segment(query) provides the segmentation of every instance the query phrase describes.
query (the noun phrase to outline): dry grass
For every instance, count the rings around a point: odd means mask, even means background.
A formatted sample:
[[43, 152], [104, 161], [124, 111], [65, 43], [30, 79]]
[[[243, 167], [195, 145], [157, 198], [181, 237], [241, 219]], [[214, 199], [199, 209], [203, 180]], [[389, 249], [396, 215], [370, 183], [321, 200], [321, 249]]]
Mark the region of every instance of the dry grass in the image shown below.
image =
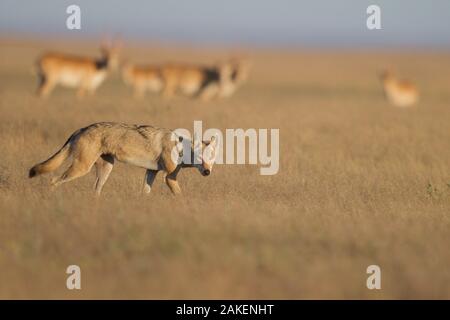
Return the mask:
[[[47, 102], [34, 98], [35, 80], [30, 74], [31, 63], [44, 47], [2, 43], [0, 54], [0, 298], [450, 298], [450, 130], [449, 55], [436, 53], [300, 52], [248, 52], [255, 64], [249, 83], [231, 99], [206, 103], [180, 98], [167, 102], [152, 94], [142, 101], [132, 101], [129, 88], [123, 86], [117, 75], [107, 80], [94, 97], [77, 102], [73, 92], [58, 88]], [[31, 180], [26, 177], [28, 168], [53, 153], [75, 129], [97, 121], [116, 121], [152, 124], [174, 128], [192, 128], [193, 120], [203, 120], [206, 127], [229, 128], [280, 128], [281, 157], [279, 175], [261, 177], [256, 166], [217, 166], [211, 177], [205, 178], [195, 172], [184, 171], [179, 178], [185, 195], [178, 198], [172, 196], [159, 177], [150, 196], [139, 195], [144, 170], [122, 165], [116, 166], [101, 198], [97, 199], [92, 195], [93, 173], [51, 192], [48, 176]], [[406, 110], [391, 108], [383, 100], [376, 74], [385, 65], [395, 66], [401, 73], [417, 80], [423, 99], [417, 108]], [[145, 62], [171, 59], [212, 62], [224, 56], [219, 50], [204, 51], [143, 48], [127, 52], [130, 59]], [[82, 290], [74, 292], [65, 288], [66, 266], [76, 264], [82, 268]], [[382, 290], [376, 292], [366, 289], [366, 267], [376, 263], [382, 267]], [[77, 48], [77, 52], [95, 53], [94, 49]]]

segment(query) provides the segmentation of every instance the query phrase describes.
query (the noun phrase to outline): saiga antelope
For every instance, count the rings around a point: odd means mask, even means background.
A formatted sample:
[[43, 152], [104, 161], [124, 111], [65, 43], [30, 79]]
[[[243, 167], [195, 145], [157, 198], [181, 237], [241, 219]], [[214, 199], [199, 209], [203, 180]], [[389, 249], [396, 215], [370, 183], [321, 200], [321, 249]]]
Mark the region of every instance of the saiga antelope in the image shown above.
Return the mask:
[[118, 66], [119, 54], [119, 47], [110, 45], [102, 45], [100, 49], [102, 55], [98, 58], [94, 58], [78, 56], [60, 53], [45, 53], [37, 60], [37, 71], [39, 79], [39, 84], [37, 93], [41, 97], [47, 97], [57, 84], [65, 87], [78, 88], [77, 97], [83, 97], [86, 93], [93, 94], [106, 78], [107, 74]]
[[235, 91], [236, 87], [246, 79], [248, 71], [247, 65], [239, 63], [235, 60], [222, 62], [212, 66], [207, 66], [180, 64], [147, 65], [141, 66], [128, 64], [123, 67], [122, 74], [124, 82], [132, 86], [134, 90], [134, 96], [138, 98], [143, 97], [146, 91], [161, 92], [164, 98], [168, 98], [173, 97], [175, 93], [180, 93], [184, 95], [200, 98], [202, 100], [209, 100], [215, 97], [224, 97], [229, 96]]
[[417, 103], [419, 95], [418, 91], [415, 85], [408, 81], [404, 80], [400, 80], [392, 73], [388, 71], [384, 71], [381, 75], [381, 79], [383, 86], [384, 92], [387, 99], [393, 106], [400, 107], [409, 107]]

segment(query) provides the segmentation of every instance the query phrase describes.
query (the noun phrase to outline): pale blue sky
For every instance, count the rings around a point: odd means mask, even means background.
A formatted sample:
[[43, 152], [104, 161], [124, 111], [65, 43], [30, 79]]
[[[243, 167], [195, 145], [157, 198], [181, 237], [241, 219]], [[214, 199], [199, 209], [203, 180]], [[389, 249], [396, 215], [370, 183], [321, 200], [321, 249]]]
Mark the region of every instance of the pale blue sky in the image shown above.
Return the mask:
[[[40, 0], [0, 0], [0, 35], [23, 34], [37, 34], [41, 36], [57, 36], [96, 37], [107, 34], [120, 34], [125, 38], [144, 39], [152, 41], [179, 42], [198, 44], [209, 43], [231, 45], [335, 46], [384, 47], [410, 46], [415, 47], [450, 47], [450, 0], [312, 0], [308, 1], [294, 0], [163, 0], [157, 1], [145, 0]], [[70, 31], [65, 28], [66, 9], [69, 4], [76, 4], [81, 7], [82, 17], [82, 29], [78, 31]], [[371, 4], [378, 4], [382, 11], [382, 30], [370, 31], [366, 28], [366, 7]]]

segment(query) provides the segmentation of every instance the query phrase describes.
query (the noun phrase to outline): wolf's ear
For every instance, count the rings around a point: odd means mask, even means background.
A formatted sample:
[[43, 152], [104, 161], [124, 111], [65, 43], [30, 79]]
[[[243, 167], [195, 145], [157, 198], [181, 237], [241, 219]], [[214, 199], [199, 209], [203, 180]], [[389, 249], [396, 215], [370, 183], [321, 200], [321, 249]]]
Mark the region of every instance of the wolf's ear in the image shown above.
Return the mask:
[[219, 135], [216, 133], [212, 138], [211, 137], [210, 144], [214, 146], [217, 145], [218, 139], [219, 139]]

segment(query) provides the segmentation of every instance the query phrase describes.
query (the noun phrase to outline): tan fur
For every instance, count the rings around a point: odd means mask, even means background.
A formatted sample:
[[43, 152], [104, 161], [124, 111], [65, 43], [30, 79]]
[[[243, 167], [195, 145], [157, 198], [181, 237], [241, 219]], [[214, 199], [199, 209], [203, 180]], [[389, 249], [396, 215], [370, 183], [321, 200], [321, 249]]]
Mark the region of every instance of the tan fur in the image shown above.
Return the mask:
[[385, 95], [387, 99], [393, 106], [400, 107], [409, 107], [417, 103], [419, 96], [416, 86], [408, 81], [402, 80], [398, 80], [394, 74], [386, 70], [381, 76], [383, 86]]
[[188, 96], [201, 98], [203, 100], [209, 100], [216, 94], [218, 86], [220, 82], [220, 70], [215, 67], [206, 67], [193, 65], [173, 64], [165, 64], [165, 65], [154, 67], [134, 68], [133, 83], [137, 92], [140, 84], [142, 86], [143, 81], [140, 81], [145, 73], [145, 81], [147, 85], [151, 82], [157, 83], [159, 78], [162, 85], [160, 89], [164, 98], [171, 98], [177, 93]]
[[111, 171], [115, 160], [141, 167], [155, 172], [163, 170], [171, 180], [169, 186], [175, 194], [180, 191], [176, 181], [176, 175], [178, 164], [172, 157], [173, 150], [182, 150], [182, 146], [177, 146], [178, 141], [174, 140], [174, 134], [171, 130], [149, 126], [130, 125], [118, 123], [96, 123], [75, 132], [58, 152], [46, 161], [31, 168], [28, 176], [33, 177], [43, 173], [55, 171], [67, 157], [72, 156], [73, 162], [63, 175], [53, 181], [56, 186], [87, 174], [95, 163], [97, 172], [96, 192], [99, 194]]
[[171, 98], [177, 93], [188, 96], [197, 97], [203, 100], [209, 100], [216, 97], [224, 97], [229, 96], [235, 91], [236, 87], [246, 79], [247, 73], [246, 65], [238, 63], [237, 60], [232, 60], [209, 67], [205, 66], [182, 64], [165, 64], [158, 66], [140, 66], [126, 65], [122, 71], [124, 82], [134, 87], [134, 97], [142, 97], [147, 90], [155, 92], [161, 92], [164, 98]]
[[122, 76], [125, 83], [132, 86], [134, 90], [134, 94], [135, 98], [142, 98], [147, 90], [153, 92], [160, 92], [163, 87], [163, 80], [161, 76], [160, 68], [156, 66], [136, 66], [128, 64], [122, 68]]
[[[215, 147], [217, 141], [215, 137], [210, 141], [203, 143], [205, 152], [214, 156], [208, 162], [201, 160], [199, 165], [180, 163], [178, 158], [183, 156], [183, 143], [193, 143], [176, 135], [172, 130], [145, 125], [132, 125], [108, 122], [94, 124], [78, 130], [72, 134], [60, 150], [47, 160], [30, 168], [29, 177], [31, 178], [41, 174], [54, 171], [70, 156], [73, 158], [72, 164], [60, 177], [53, 180], [52, 184], [56, 186], [87, 174], [95, 164], [97, 176], [95, 186], [95, 191], [99, 195], [113, 168], [115, 160], [141, 167], [146, 169], [143, 192], [149, 193], [158, 171], [164, 171], [166, 184], [174, 194], [182, 193], [177, 181], [177, 174], [181, 168], [196, 167], [203, 176], [209, 175], [212, 170], [216, 152]], [[191, 151], [191, 158], [195, 157], [192, 146]]]
[[251, 63], [247, 60], [240, 59], [236, 58], [233, 58], [228, 61], [226, 65], [228, 69], [226, 69], [227, 74], [224, 77], [223, 83], [219, 93], [219, 97], [228, 97], [234, 94], [237, 88], [246, 82], [248, 78], [251, 67]]
[[78, 88], [77, 97], [83, 97], [86, 93], [93, 94], [105, 79], [110, 71], [116, 67], [118, 63], [118, 49], [110, 47], [101, 47], [102, 55], [99, 59], [75, 56], [61, 53], [47, 53], [42, 55], [37, 62], [37, 71], [39, 78], [38, 96], [43, 97], [47, 97], [57, 84], [66, 87]]

